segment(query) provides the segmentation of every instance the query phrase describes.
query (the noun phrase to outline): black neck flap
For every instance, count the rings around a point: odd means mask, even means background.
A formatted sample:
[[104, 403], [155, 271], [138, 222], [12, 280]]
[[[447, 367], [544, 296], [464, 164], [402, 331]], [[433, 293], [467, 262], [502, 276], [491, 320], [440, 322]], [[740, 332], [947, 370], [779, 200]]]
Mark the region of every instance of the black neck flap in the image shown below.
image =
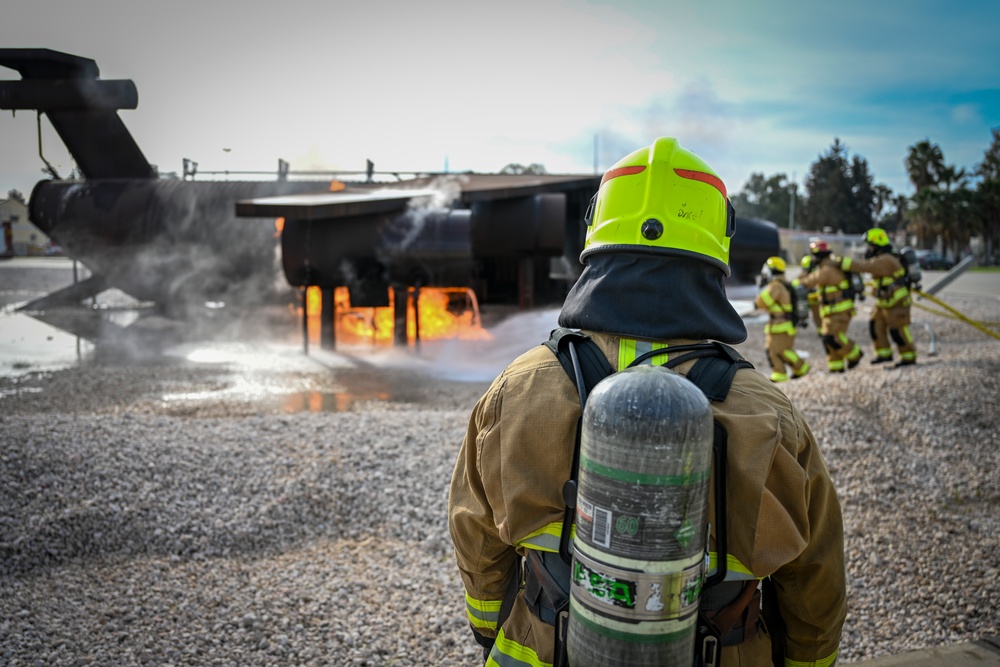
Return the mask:
[[714, 340], [735, 345], [746, 340], [747, 332], [742, 319], [727, 299], [723, 271], [706, 263], [692, 258], [617, 251], [590, 255], [582, 274], [565, 299], [558, 321], [560, 326], [601, 332], [612, 335], [655, 340], [685, 339], [696, 340]]

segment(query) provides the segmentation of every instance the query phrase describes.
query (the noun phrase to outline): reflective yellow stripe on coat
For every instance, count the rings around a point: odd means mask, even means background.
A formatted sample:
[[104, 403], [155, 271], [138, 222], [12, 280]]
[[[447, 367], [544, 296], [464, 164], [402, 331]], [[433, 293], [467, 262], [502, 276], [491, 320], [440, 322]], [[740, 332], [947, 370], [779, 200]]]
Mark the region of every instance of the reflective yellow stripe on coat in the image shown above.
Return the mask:
[[836, 664], [836, 661], [839, 653], [839, 649], [828, 656], [818, 660], [805, 662], [793, 660], [786, 658], [784, 660], [784, 667], [831, 667]]
[[[560, 521], [551, 523], [517, 541], [516, 546], [549, 552], [558, 553], [559, 551], [563, 523]], [[575, 524], [572, 528], [570, 538], [575, 537]]]
[[466, 592], [466, 607], [467, 615], [472, 626], [476, 628], [485, 629], [496, 631], [500, 609], [502, 604], [502, 600], [480, 600], [473, 598]]
[[540, 660], [536, 652], [530, 648], [522, 645], [506, 637], [501, 628], [496, 641], [486, 662], [486, 667], [552, 667], [552, 663], [544, 662]]

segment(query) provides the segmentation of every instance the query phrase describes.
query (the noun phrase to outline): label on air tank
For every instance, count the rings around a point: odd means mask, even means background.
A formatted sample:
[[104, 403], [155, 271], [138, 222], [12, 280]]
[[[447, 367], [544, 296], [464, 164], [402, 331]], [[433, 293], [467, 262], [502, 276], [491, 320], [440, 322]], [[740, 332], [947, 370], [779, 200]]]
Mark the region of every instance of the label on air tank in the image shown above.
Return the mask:
[[572, 566], [571, 593], [578, 602], [593, 610], [608, 613], [613, 609], [616, 617], [631, 621], [655, 621], [682, 618], [696, 611], [703, 582], [703, 559], [697, 556], [687, 562], [646, 563], [651, 567], [670, 571], [650, 572], [627, 569], [604, 563], [590, 556], [577, 545]]
[[614, 512], [610, 509], [598, 506], [585, 498], [579, 497], [578, 501], [576, 521], [576, 531], [578, 535], [586, 535], [593, 544], [609, 548], [613, 539], [616, 544], [626, 548], [630, 545], [638, 545], [643, 543], [643, 518], [638, 515], [631, 515], [620, 512]]

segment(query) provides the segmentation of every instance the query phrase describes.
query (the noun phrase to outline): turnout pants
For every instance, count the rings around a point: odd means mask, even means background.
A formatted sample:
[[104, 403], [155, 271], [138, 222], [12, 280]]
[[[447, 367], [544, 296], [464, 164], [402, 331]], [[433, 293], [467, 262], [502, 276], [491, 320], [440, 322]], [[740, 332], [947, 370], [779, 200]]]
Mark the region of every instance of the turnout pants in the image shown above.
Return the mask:
[[857, 343], [848, 337], [847, 333], [852, 314], [849, 310], [830, 314], [823, 317], [822, 337], [828, 364], [828, 369], [832, 372], [844, 371], [847, 362], [856, 362], [861, 355], [861, 350]]
[[770, 378], [774, 382], [780, 382], [788, 380], [786, 366], [791, 368], [793, 377], [800, 377], [808, 372], [809, 366], [807, 362], [798, 355], [794, 348], [795, 335], [783, 332], [768, 333], [765, 336], [765, 344], [772, 372]]
[[875, 353], [878, 358], [887, 359], [892, 359], [892, 343], [895, 343], [901, 359], [905, 361], [916, 361], [916, 352], [912, 334], [910, 328], [910, 307], [905, 305], [899, 305], [889, 308], [875, 307], [872, 311], [869, 327], [874, 346]]

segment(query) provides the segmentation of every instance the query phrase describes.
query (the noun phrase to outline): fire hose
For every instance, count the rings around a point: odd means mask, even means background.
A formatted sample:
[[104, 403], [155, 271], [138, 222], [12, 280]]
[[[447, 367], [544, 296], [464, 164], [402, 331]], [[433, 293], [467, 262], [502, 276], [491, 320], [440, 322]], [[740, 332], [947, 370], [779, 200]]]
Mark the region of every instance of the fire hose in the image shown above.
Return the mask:
[[940, 306], [948, 311], [948, 313], [941, 312], [918, 303], [913, 304], [927, 312], [951, 319], [957, 319], [966, 323], [994, 338], [1000, 339], [1000, 333], [991, 330], [987, 327], [1000, 327], [1000, 323], [982, 322], [977, 322], [966, 316], [956, 309], [952, 307], [928, 293], [918, 290], [914, 290], [916, 294], [931, 301]]

